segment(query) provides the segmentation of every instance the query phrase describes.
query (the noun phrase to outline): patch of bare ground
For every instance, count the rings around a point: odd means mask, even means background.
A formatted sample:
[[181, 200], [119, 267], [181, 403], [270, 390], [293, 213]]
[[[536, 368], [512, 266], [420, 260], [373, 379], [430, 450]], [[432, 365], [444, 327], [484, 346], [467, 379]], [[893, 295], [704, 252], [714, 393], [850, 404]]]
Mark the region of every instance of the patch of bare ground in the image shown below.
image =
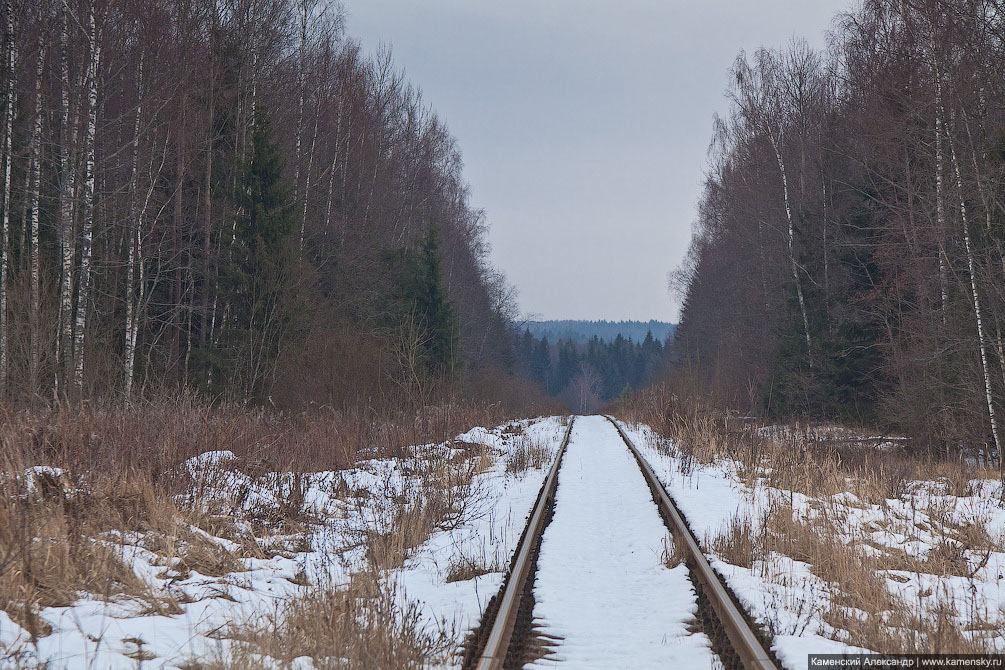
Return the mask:
[[[752, 491], [761, 490], [771, 502], [764, 510], [739, 513], [725, 528], [704, 542], [709, 550], [725, 562], [755, 571], [766, 581], [788, 578], [772, 573], [773, 557], [782, 556], [804, 563], [824, 587], [798, 602], [795, 630], [771, 630], [795, 635], [811, 621], [824, 622], [813, 632], [875, 651], [985, 653], [994, 650], [1004, 631], [1002, 622], [952, 591], [946, 584], [959, 577], [973, 584], [995, 554], [1003, 553], [1002, 538], [991, 537], [985, 525], [1000, 496], [981, 483], [999, 479], [999, 473], [976, 464], [910, 451], [899, 441], [863, 431], [802, 425], [768, 427], [718, 411], [695, 396], [681, 398], [664, 388], [655, 388], [623, 405], [619, 413], [624, 419], [648, 424], [659, 434], [657, 448], [672, 456], [683, 472], [709, 464], [723, 466]], [[792, 611], [797, 603], [780, 601], [772, 605]], [[768, 614], [769, 625], [782, 619]]]

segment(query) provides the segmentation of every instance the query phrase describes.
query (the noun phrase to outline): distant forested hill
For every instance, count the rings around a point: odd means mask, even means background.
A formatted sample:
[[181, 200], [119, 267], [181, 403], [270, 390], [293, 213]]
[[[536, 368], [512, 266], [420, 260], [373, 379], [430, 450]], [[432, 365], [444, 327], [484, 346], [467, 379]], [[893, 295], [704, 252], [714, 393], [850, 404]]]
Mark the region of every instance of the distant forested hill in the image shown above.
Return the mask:
[[622, 321], [558, 320], [528, 321], [526, 327], [536, 338], [547, 337], [551, 343], [561, 339], [570, 339], [580, 342], [587, 342], [596, 336], [603, 340], [613, 341], [619, 334], [638, 343], [645, 339], [647, 332], [651, 331], [654, 339], [663, 342], [674, 332], [674, 324], [654, 320], [646, 321]]

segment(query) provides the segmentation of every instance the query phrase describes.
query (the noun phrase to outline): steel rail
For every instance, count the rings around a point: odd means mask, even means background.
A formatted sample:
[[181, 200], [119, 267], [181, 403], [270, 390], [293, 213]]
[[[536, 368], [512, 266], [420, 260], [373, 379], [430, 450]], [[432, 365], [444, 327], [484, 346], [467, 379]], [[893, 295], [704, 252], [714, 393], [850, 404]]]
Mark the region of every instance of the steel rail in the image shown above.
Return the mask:
[[547, 505], [554, 497], [557, 484], [557, 475], [567, 446], [569, 442], [575, 417], [572, 416], [558, 453], [545, 481], [534, 507], [529, 523], [517, 549], [517, 553], [508, 578], [503, 596], [489, 635], [479, 658], [475, 665], [478, 670], [501, 670], [506, 659], [512, 635], [517, 619], [525, 583], [532, 568], [532, 552], [545, 526], [545, 512]]
[[657, 500], [658, 505], [674, 526], [675, 542], [679, 538], [683, 541], [686, 552], [693, 560], [694, 567], [693, 571], [701, 581], [710, 602], [734, 650], [747, 670], [778, 670], [773, 658], [767, 653], [746, 619], [737, 607], [719, 576], [715, 573], [685, 521], [650, 465], [635, 446], [618, 422], [610, 416], [605, 416], [615, 427], [634, 456]]

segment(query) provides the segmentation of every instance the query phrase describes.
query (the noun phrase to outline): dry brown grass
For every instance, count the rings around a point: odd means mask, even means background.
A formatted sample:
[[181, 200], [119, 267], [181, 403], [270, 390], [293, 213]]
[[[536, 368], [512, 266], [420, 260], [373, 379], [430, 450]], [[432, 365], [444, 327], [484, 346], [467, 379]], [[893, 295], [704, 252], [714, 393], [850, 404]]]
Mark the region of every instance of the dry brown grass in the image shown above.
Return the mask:
[[[317, 522], [305, 504], [306, 473], [347, 467], [361, 457], [412, 456], [408, 445], [438, 443], [474, 425], [492, 425], [503, 420], [499, 407], [445, 404], [425, 408], [413, 415], [377, 416], [365, 409], [353, 411], [321, 410], [289, 415], [234, 406], [212, 407], [184, 397], [128, 407], [109, 405], [58, 406], [0, 413], [0, 607], [37, 639], [51, 632], [39, 613], [45, 607], [68, 605], [86, 594], [105, 599], [136, 601], [145, 614], [176, 614], [182, 610], [169, 592], [156, 592], [132, 572], [128, 553], [134, 544], [153, 553], [165, 579], [182, 581], [195, 572], [212, 577], [243, 570], [242, 558], [291, 557], [307, 549], [308, 529]], [[439, 457], [415, 459], [414, 486], [396, 502], [391, 532], [368, 538], [373, 566], [398, 567], [433, 531], [458, 523], [478, 501], [472, 486], [473, 476], [491, 465], [494, 455], [483, 445], [457, 445], [463, 455], [451, 462]], [[222, 506], [206, 492], [219, 489], [217, 474], [236, 469], [273, 494], [278, 504], [256, 508], [239, 504], [244, 491], [231, 491], [235, 499]], [[194, 477], [178, 465], [188, 458], [214, 449], [233, 451], [237, 458]], [[357, 638], [404, 633], [388, 617], [389, 601], [380, 600]], [[336, 609], [356, 607], [360, 598], [313, 590], [295, 607]], [[31, 477], [25, 469], [36, 466], [59, 468], [61, 475]], [[375, 666], [358, 667], [407, 667], [404, 661]], [[205, 534], [234, 542], [226, 547]], [[394, 645], [387, 658], [399, 658]], [[241, 520], [233, 512], [242, 508]]]
[[750, 520], [744, 517], [734, 516], [727, 525], [716, 535], [704, 543], [708, 547], [726, 562], [745, 568], [751, 568], [757, 558], [765, 556], [763, 547], [756, 546], [759, 538], [755, 537], [753, 526]]
[[337, 587], [329, 585], [314, 587], [303, 597], [291, 601], [277, 611], [265, 614], [257, 621], [230, 629], [223, 634], [234, 641], [229, 657], [211, 661], [193, 660], [192, 670], [270, 669], [290, 667], [297, 658], [308, 657], [319, 670], [349, 668], [364, 670], [410, 669], [428, 667], [429, 659], [447, 654], [449, 636], [434, 633], [423, 628], [417, 605], [409, 603], [403, 604], [392, 586], [381, 580], [376, 572], [358, 573], [350, 585]]
[[[716, 407], [705, 396], [676, 393], [667, 385], [656, 385], [636, 394], [618, 406], [616, 413], [625, 420], [644, 423], [668, 440], [663, 446], [679, 459], [685, 469], [692, 463], [706, 464], [728, 460], [736, 465], [738, 475], [750, 484], [763, 476], [767, 485], [815, 496], [825, 496], [849, 491], [866, 503], [877, 504], [902, 496], [912, 480], [936, 480], [942, 482], [948, 495], [967, 495], [973, 479], [998, 479], [999, 471], [966, 463], [962, 459], [948, 460], [941, 454], [913, 451], [908, 446], [878, 449], [874, 446], [883, 439], [852, 439], [830, 428], [795, 422], [776, 431], [757, 433], [758, 424]], [[860, 430], [875, 435], [880, 431]]]
[[469, 580], [487, 574], [495, 572], [504, 572], [507, 568], [507, 557], [496, 550], [490, 551], [484, 544], [476, 550], [458, 551], [453, 554], [445, 577], [447, 583]]
[[509, 454], [506, 461], [506, 473], [511, 474], [519, 474], [532, 469], [539, 469], [552, 460], [553, 451], [546, 445], [524, 437], [519, 437]]
[[662, 562], [668, 569], [672, 569], [682, 564], [686, 563], [688, 556], [687, 552], [684, 550], [683, 545], [676, 536], [664, 538], [664, 545], [662, 553]]
[[[9, 461], [3, 471], [4, 485], [0, 491], [0, 606], [34, 638], [49, 634], [48, 626], [37, 615], [43, 607], [69, 606], [85, 593], [105, 598], [126, 598], [140, 601], [149, 613], [177, 613], [179, 607], [165, 594], [154, 593], [125, 562], [125, 535], [134, 532], [152, 531], [172, 535], [183, 535], [184, 518], [168, 497], [157, 495], [149, 481], [131, 472], [117, 477], [93, 475], [87, 478], [73, 478], [66, 475], [30, 477]], [[233, 560], [212, 551], [201, 536], [197, 536], [201, 541], [182, 542], [181, 558], [201, 567]]]
[[735, 518], [726, 529], [707, 544], [726, 562], [748, 568], [760, 568], [762, 578], [767, 578], [768, 561], [773, 554], [780, 554], [809, 565], [810, 571], [828, 585], [829, 599], [808, 604], [818, 610], [821, 619], [836, 630], [835, 637], [847, 643], [887, 653], [984, 653], [991, 650], [985, 638], [965, 636], [957, 620], [960, 613], [948, 597], [935, 594], [933, 602], [916, 607], [891, 593], [885, 581], [889, 570], [945, 570], [945, 565], [911, 561], [900, 551], [901, 563], [894, 563], [894, 555], [862, 551], [866, 541], [849, 542], [845, 540], [848, 530], [839, 519], [820, 516], [809, 517], [793, 512], [791, 507], [779, 504], [772, 507], [760, 524], [752, 524], [746, 519]]
[[[496, 454], [484, 444], [453, 442], [448, 448], [422, 447], [402, 451], [406, 482], [395, 484], [389, 479], [364, 495], [345, 489], [343, 499], [355, 503], [354, 519], [382, 519], [383, 532], [347, 525], [338, 531], [366, 548], [367, 568], [353, 574], [349, 585], [312, 585], [306, 594], [256, 621], [234, 626], [226, 635], [236, 641], [230, 656], [216, 664], [220, 669], [288, 667], [297, 657], [311, 657], [315, 668], [344, 668], [379, 669], [427, 667], [432, 660], [444, 660], [455, 654], [460, 636], [456, 630], [428, 630], [415, 603], [404, 601], [385, 578], [388, 570], [401, 566], [434, 532], [452, 528], [480, 513], [483, 495], [475, 484], [475, 476], [491, 466]], [[503, 559], [482, 553], [474, 556], [456, 555], [447, 570], [447, 583], [505, 569]]]
[[[903, 580], [890, 571], [971, 578], [987, 562], [989, 554], [1003, 549], [988, 533], [976, 511], [970, 519], [936, 495], [916, 511], [927, 520], [917, 525], [909, 515], [898, 514], [890, 501], [911, 500], [915, 481], [933, 481], [942, 496], [973, 496], [973, 479], [998, 479], [998, 471], [903, 448], [876, 449], [872, 441], [846, 440], [833, 430], [795, 424], [778, 431], [756, 431], [756, 424], [728, 415], [694, 396], [678, 397], [664, 387], [657, 387], [623, 405], [619, 414], [627, 420], [647, 423], [664, 438], [658, 447], [675, 457], [684, 472], [697, 464], [729, 463], [735, 475], [749, 486], [761, 485], [786, 493], [758, 520], [738, 516], [722, 531], [705, 544], [725, 561], [738, 566], [766, 570], [772, 554], [780, 554], [808, 564], [812, 573], [828, 586], [831, 597], [818, 604], [820, 618], [836, 630], [834, 636], [849, 643], [884, 652], [937, 652], [982, 653], [990, 649], [988, 636], [965, 636], [963, 629], [998, 633], [999, 623], [985, 621], [979, 612], [963, 611], [948, 593], [926, 593], [920, 602], [908, 602], [892, 594], [886, 579]], [[935, 546], [921, 557], [912, 555], [892, 544], [874, 542], [869, 532], [886, 531], [918, 540], [920, 531], [937, 536]], [[862, 528], [849, 519], [849, 510], [855, 506], [882, 514], [883, 526]], [[788, 491], [810, 496], [812, 512], [793, 510]], [[832, 496], [850, 491], [856, 499], [832, 500]]]
[[388, 480], [366, 495], [348, 497], [355, 506], [354, 519], [382, 519], [381, 528], [347, 526], [340, 529], [341, 534], [349, 539], [356, 535], [356, 544], [367, 547], [367, 556], [374, 570], [386, 570], [400, 566], [435, 532], [454, 528], [484, 512], [485, 495], [475, 483], [475, 477], [492, 465], [493, 453], [484, 445], [466, 444], [452, 457], [444, 450], [430, 449], [422, 457], [408, 460], [407, 480], [397, 485]]

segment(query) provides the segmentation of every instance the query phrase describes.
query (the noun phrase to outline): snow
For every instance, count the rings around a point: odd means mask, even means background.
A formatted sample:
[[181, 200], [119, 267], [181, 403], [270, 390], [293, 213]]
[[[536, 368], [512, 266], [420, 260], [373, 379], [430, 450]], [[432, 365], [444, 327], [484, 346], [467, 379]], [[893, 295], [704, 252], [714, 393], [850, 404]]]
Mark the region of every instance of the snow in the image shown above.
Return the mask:
[[61, 486], [65, 486], [66, 471], [64, 469], [48, 466], [33, 466], [25, 469], [24, 474], [26, 490], [29, 493], [35, 493], [38, 489], [40, 481], [47, 483], [52, 483]]
[[[396, 583], [412, 601], [419, 602], [427, 622], [465, 633], [477, 624], [488, 601], [499, 589], [507, 567], [531, 512], [550, 462], [540, 469], [533, 469], [514, 475], [505, 472], [504, 464], [500, 460], [494, 468], [482, 476], [479, 483], [488, 498], [480, 513], [460, 527], [434, 534], [403, 568], [393, 572]], [[445, 582], [452, 562], [458, 559], [491, 566], [497, 569], [469, 580]], [[565, 430], [555, 419], [529, 427], [526, 431], [530, 440], [548, 440], [556, 454]], [[489, 434], [484, 429], [476, 428], [457, 439], [503, 448], [505, 444], [498, 435]]]
[[[817, 653], [857, 653], [863, 649], [829, 639], [816, 632], [825, 624], [818, 618], [819, 596], [826, 591], [826, 585], [813, 575], [805, 564], [778, 555], [775, 564], [766, 567], [765, 573], [780, 575], [784, 584], [776, 584], [760, 576], [760, 570], [730, 565], [713, 557], [709, 562], [735, 593], [746, 610], [763, 626], [776, 632], [772, 649], [786, 667], [802, 670], [809, 649]], [[739, 481], [732, 464], [722, 463], [706, 466], [695, 464], [686, 467], [657, 446], [661, 440], [647, 426], [625, 426], [626, 431], [652, 467], [699, 539], [714, 537], [737, 517], [749, 519], [754, 525], [769, 503], [769, 494], [751, 489]]]
[[[150, 592], [178, 604], [181, 614], [145, 612], [143, 603], [123, 598], [106, 600], [86, 593], [70, 606], [44, 608], [39, 615], [53, 630], [33, 643], [28, 632], [0, 610], [0, 668], [8, 663], [45, 666], [50, 670], [131, 669], [166, 670], [191, 666], [191, 661], [227, 660], [231, 642], [228, 629], [280, 608], [283, 603], [305, 593], [304, 578], [313, 583], [347, 583], [353, 573], [366, 567], [366, 536], [391, 529], [396, 500], [417, 500], [422, 486], [415, 472], [433, 459], [444, 459], [461, 452], [456, 443], [479, 444], [496, 457], [491, 466], [476, 475], [470, 488], [459, 487], [449, 493], [465, 499], [462, 511], [409, 555], [404, 565], [384, 575], [402, 602], [419, 605], [426, 628], [449, 635], [456, 648], [498, 588], [550, 463], [520, 471], [507, 471], [508, 458], [530, 445], [546, 451], [547, 461], [556, 453], [565, 429], [561, 417], [525, 420], [493, 428], [476, 428], [444, 444], [414, 446], [406, 458], [365, 460], [349, 470], [303, 474], [271, 473], [255, 480], [231, 465], [236, 456], [228, 451], [206, 452], [179, 465], [180, 470], [197, 476], [199, 500], [219, 513], [238, 516], [282, 505], [283, 492], [304, 486], [304, 516], [315, 519], [304, 536], [276, 534], [262, 540], [271, 546], [286, 545], [296, 550], [266, 552], [271, 558], [242, 558], [240, 571], [218, 577], [171, 572], [174, 564], [144, 548], [145, 535], [137, 533], [93, 539], [117, 547], [125, 563], [148, 585]], [[452, 564], [470, 560], [487, 563], [493, 570], [474, 579], [446, 582]], [[191, 531], [230, 549], [235, 544], [190, 526]], [[60, 476], [61, 472], [37, 468], [28, 475]], [[300, 658], [292, 665], [300, 670], [310, 670], [310, 659]], [[458, 658], [441, 658], [444, 667], [456, 667]]]
[[[761, 478], [751, 483], [739, 475], [740, 465], [725, 460], [705, 465], [680, 458], [674, 446], [645, 426], [623, 425], [628, 434], [655, 471], [698, 537], [705, 545], [738, 518], [750, 522], [755, 535], [765, 511], [780, 500], [802, 518], [811, 519], [824, 512], [843, 520], [842, 541], [878, 555], [888, 549], [923, 558], [943, 541], [961, 547], [959, 540], [947, 539], [947, 529], [982, 526], [1000, 548], [1005, 530], [1005, 512], [999, 504], [1000, 483], [978, 480], [970, 481], [968, 495], [950, 495], [946, 481], [907, 481], [903, 496], [869, 505], [850, 492], [815, 497], [767, 486]], [[827, 583], [811, 572], [808, 564], [777, 553], [749, 568], [730, 565], [709, 552], [712, 564], [751, 614], [765, 628], [774, 633], [773, 650], [786, 668], [804, 668], [807, 653], [860, 653], [869, 652], [823, 620], [821, 614], [839, 592], [840, 585]], [[991, 622], [990, 645], [1005, 651], [1000, 623], [1005, 617], [1005, 553], [973, 551], [967, 558], [971, 577], [884, 570], [889, 591], [904, 601], [923, 620], [941, 603], [952, 602], [958, 613], [957, 622], [961, 630], [971, 630], [975, 621]], [[893, 438], [873, 437], [882, 449]], [[829, 431], [847, 438], [847, 432]]]
[[[398, 567], [382, 575], [402, 604], [417, 607], [426, 631], [446, 636], [455, 650], [499, 586], [565, 428], [560, 417], [472, 429], [449, 443], [411, 446], [402, 458], [364, 460], [346, 471], [249, 476], [231, 451], [210, 451], [177, 466], [197, 479], [198, 500], [218, 514], [261, 519], [287, 502], [288, 493], [302, 486], [306, 532], [279, 530], [261, 540], [268, 558], [239, 558], [240, 570], [219, 577], [179, 569], [178, 561], [149, 551], [149, 535], [110, 533], [92, 540], [113, 547], [159, 600], [179, 608], [148, 612], [147, 601], [82, 593], [68, 607], [48, 607], [39, 614], [53, 631], [34, 642], [18, 622], [0, 610], [0, 667], [47, 667], [51, 670], [128, 669], [167, 670], [230, 658], [229, 627], [275, 611], [306, 592], [305, 582], [346, 584], [354, 573], [367, 567], [367, 543], [374, 533], [391, 532], [402, 502], [419, 505], [424, 494], [421, 468], [481, 449], [494, 458], [469, 484], [444, 491], [464, 503]], [[599, 416], [578, 418], [559, 479], [555, 516], [544, 536], [535, 591], [537, 617], [544, 633], [560, 637], [553, 656], [538, 660], [534, 667], [715, 667], [705, 635], [687, 632], [697, 606], [685, 567], [665, 568], [667, 531], [631, 457], [612, 426]], [[705, 465], [685, 458], [645, 426], [625, 426], [699, 537], [706, 545], [735, 519], [747, 520], [756, 532], [765, 511], [780, 501], [808, 520], [826, 512], [843, 518], [840, 540], [877, 555], [896, 550], [923, 559], [939, 547], [959, 548], [966, 563], [958, 575], [937, 575], [893, 569], [882, 570], [890, 593], [917, 607], [921, 620], [943, 601], [957, 606], [959, 628], [1005, 651], [1005, 553], [1000, 549], [1005, 531], [1000, 482], [975, 480], [955, 492], [946, 480], [904, 482], [904, 494], [891, 500], [864, 500], [847, 491], [827, 497], [771, 488], [764, 480], [741, 475], [740, 464], [724, 461]], [[804, 668], [806, 653], [866, 652], [822, 617], [841, 586], [822, 581], [808, 564], [776, 552], [748, 567], [732, 565], [710, 551], [710, 561], [754, 618], [774, 635], [773, 649], [786, 668]], [[23, 473], [30, 492], [40, 483], [72, 489], [81, 481], [58, 469], [33, 467]], [[967, 549], [953, 529], [983, 527], [998, 548], [988, 552]], [[532, 446], [541, 456], [539, 466], [524, 469], [509, 467]], [[230, 550], [236, 543], [190, 526], [191, 533]], [[477, 565], [483, 574], [458, 580], [457, 565]], [[865, 448], [884, 448], [897, 438], [875, 436]], [[457, 668], [459, 658], [446, 654], [436, 667]], [[293, 661], [295, 670], [313, 670], [310, 658]]]
[[670, 537], [638, 467], [616, 430], [602, 417], [578, 417], [559, 473], [554, 516], [543, 536], [534, 591], [535, 617], [541, 620], [545, 633], [561, 637], [555, 656], [539, 660], [531, 667], [552, 667], [557, 664], [579, 669], [635, 668], [664, 667], [671, 663], [688, 668], [710, 668], [715, 658], [705, 634], [690, 634], [686, 627], [697, 611], [697, 601], [684, 564], [668, 569], [663, 560]]

